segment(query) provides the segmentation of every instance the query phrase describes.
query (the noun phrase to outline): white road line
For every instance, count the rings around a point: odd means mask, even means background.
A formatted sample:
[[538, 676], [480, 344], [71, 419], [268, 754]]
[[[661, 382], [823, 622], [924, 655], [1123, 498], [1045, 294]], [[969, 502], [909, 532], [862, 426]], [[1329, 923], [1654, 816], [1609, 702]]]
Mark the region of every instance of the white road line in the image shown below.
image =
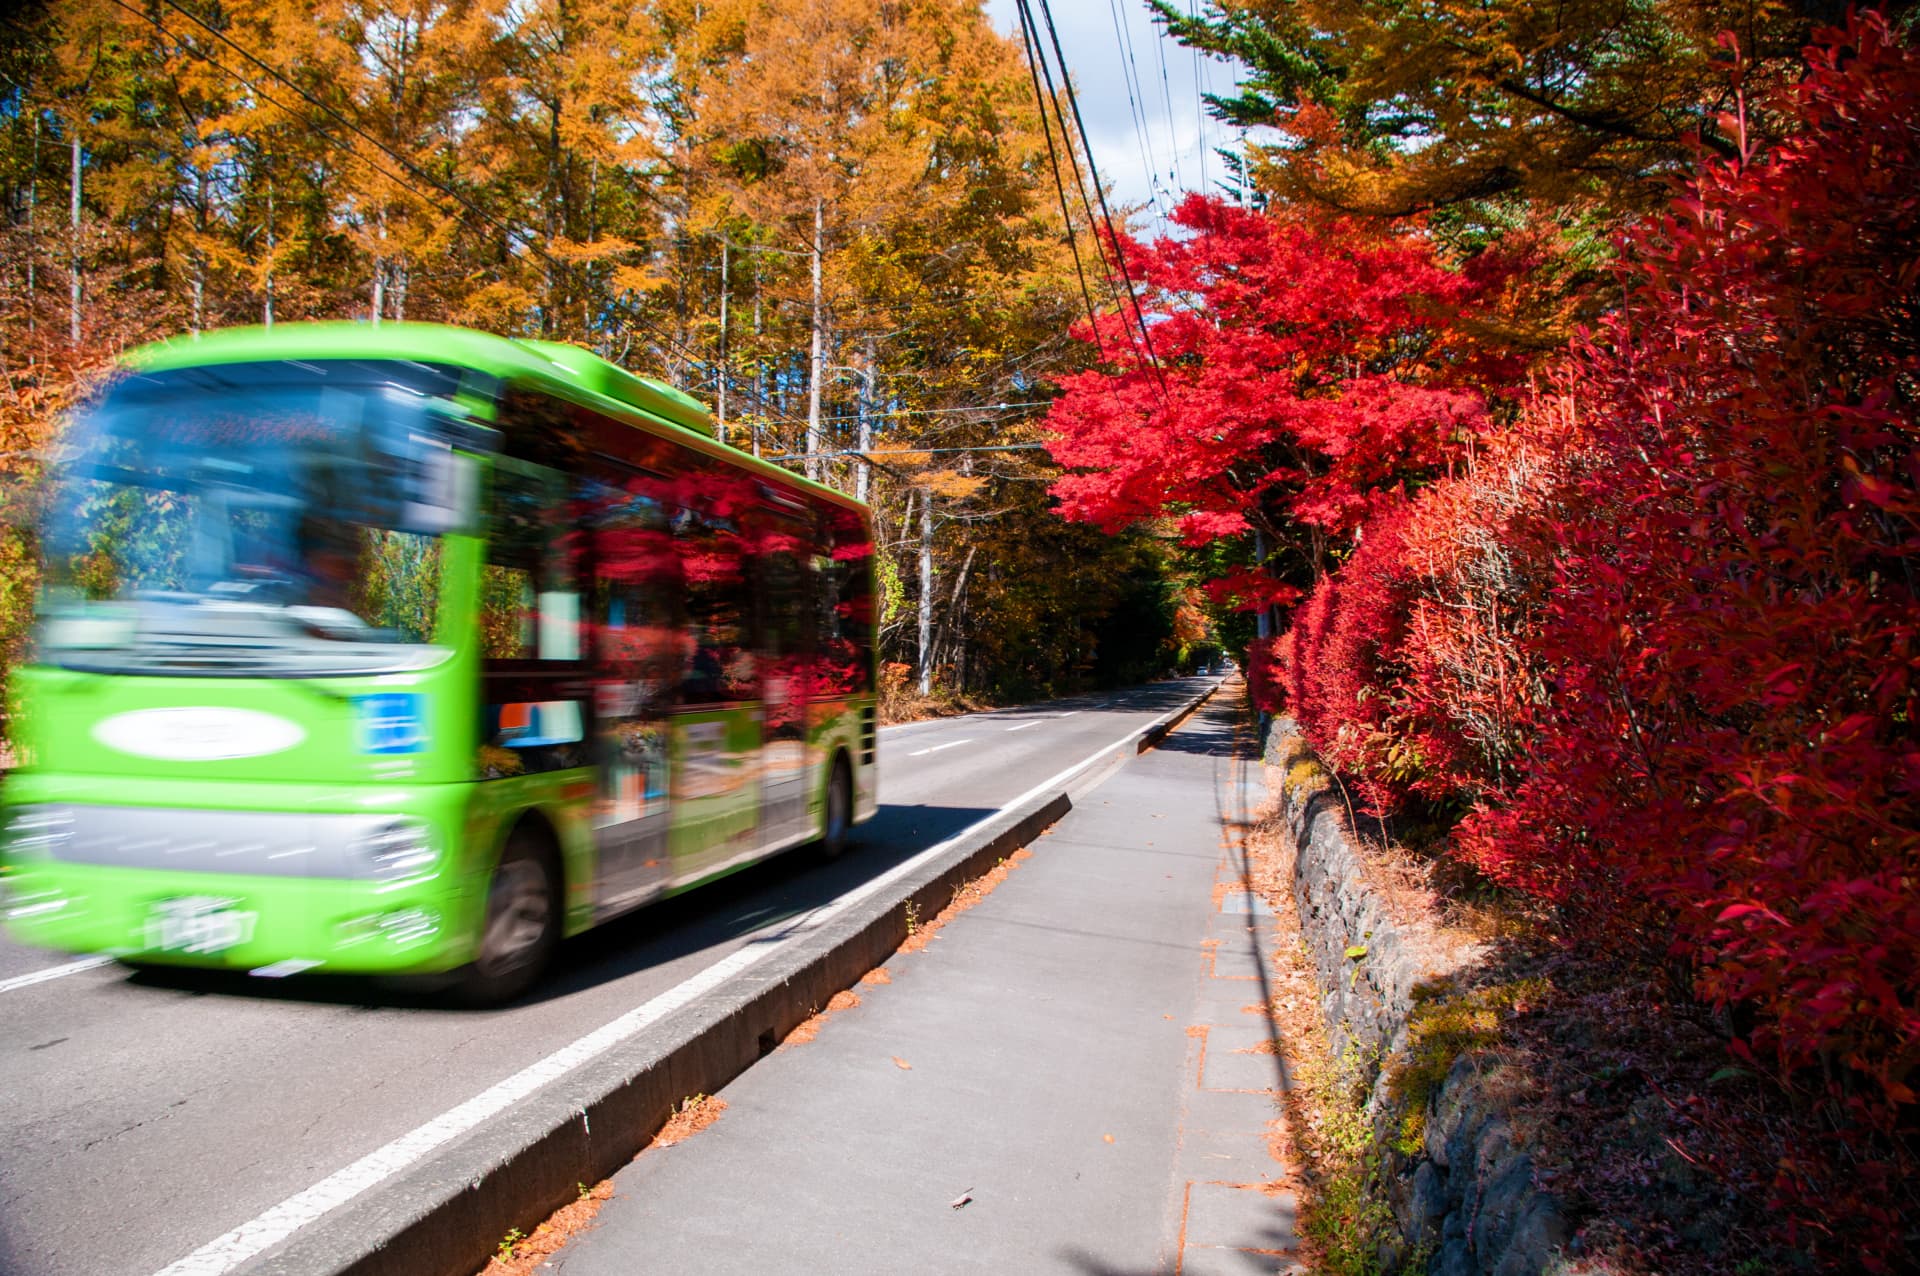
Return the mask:
[[247, 1260], [293, 1235], [296, 1231], [394, 1175], [543, 1086], [567, 1074], [720, 985], [733, 976], [809, 934], [846, 909], [966, 839], [1001, 814], [1059, 786], [1137, 737], [1137, 729], [1025, 792], [975, 824], [776, 930], [749, 940], [746, 945], [674, 987], [413, 1130], [162, 1269], [156, 1276], [224, 1276]]
[[1035, 726], [1040, 725], [1042, 720], [1034, 720], [1028, 722], [1006, 728], [1008, 732], [1023, 730]]
[[920, 756], [973, 742], [971, 738], [949, 742], [912, 752], [906, 756]]
[[108, 964], [114, 959], [110, 956], [94, 955], [63, 965], [44, 969], [0, 981], [0, 994], [93, 969]]
[[[978, 716], [1006, 712], [1010, 708], [1022, 711], [1031, 711], [1022, 706], [1014, 706], [975, 711], [970, 713], [944, 716], [884, 725], [877, 729], [879, 733], [883, 734], [945, 723], [954, 723]], [[1053, 717], [1071, 717], [1080, 710], [1047, 715]], [[1124, 703], [1117, 701], [1112, 707], [1127, 707]]]

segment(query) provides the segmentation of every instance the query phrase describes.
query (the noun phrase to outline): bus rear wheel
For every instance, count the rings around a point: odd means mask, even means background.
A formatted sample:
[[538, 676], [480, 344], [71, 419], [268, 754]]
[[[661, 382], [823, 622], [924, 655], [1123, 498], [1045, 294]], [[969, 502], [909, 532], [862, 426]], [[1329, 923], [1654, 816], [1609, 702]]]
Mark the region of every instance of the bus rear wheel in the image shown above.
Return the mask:
[[498, 1005], [520, 996], [538, 980], [549, 964], [560, 937], [561, 911], [559, 876], [555, 855], [543, 839], [524, 827], [512, 833], [489, 883], [485, 916], [475, 960], [466, 968], [459, 988], [460, 1000], [475, 1006]]
[[818, 851], [823, 858], [832, 859], [844, 853], [850, 843], [853, 802], [851, 772], [845, 757], [840, 755], [834, 762], [826, 796], [826, 808], [822, 834], [818, 844]]

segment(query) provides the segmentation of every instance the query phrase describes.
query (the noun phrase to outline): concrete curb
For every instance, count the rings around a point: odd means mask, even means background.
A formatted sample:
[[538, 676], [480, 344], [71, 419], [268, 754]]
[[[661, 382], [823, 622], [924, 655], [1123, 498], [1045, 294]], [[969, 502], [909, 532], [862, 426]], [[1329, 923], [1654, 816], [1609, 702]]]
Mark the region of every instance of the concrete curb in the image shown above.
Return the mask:
[[1155, 722], [1093, 758], [1055, 794], [1040, 794], [983, 822], [941, 854], [848, 908], [805, 939], [746, 969], [713, 992], [663, 1018], [617, 1048], [569, 1072], [429, 1158], [303, 1227], [285, 1242], [238, 1267], [241, 1276], [471, 1276], [486, 1264], [501, 1238], [516, 1227], [526, 1231], [631, 1160], [689, 1095], [715, 1092], [773, 1049], [791, 1030], [893, 953], [907, 936], [908, 905], [920, 918], [936, 916], [962, 887], [1070, 811], [1072, 797], [1158, 742], [1216, 692], [1217, 682]]
[[1157, 745], [1218, 691], [1225, 681], [1220, 678], [1193, 700], [1144, 728], [1135, 753], [1144, 753]]

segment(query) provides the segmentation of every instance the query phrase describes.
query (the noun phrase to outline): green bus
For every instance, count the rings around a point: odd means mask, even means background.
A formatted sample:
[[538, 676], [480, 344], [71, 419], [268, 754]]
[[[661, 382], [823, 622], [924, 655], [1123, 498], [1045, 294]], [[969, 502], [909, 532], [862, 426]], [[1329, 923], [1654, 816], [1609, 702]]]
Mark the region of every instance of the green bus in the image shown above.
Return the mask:
[[148, 964], [217, 967], [259, 974], [452, 972], [474, 1002], [510, 1000], [534, 983], [562, 937], [804, 843], [835, 853], [876, 804], [871, 518], [858, 502], [719, 443], [700, 403], [576, 347], [435, 325], [338, 323], [233, 330], [144, 347], [71, 423], [54, 462], [39, 533], [43, 580], [33, 654], [13, 675], [15, 768], [4, 783], [6, 918], [19, 942]]

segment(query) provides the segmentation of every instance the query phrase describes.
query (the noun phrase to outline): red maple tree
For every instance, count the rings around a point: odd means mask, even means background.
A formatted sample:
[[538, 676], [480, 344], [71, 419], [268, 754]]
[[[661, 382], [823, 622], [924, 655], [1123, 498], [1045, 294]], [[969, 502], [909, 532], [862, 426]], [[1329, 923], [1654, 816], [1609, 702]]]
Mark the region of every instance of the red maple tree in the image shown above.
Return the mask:
[[1191, 194], [1171, 216], [1177, 231], [1148, 243], [1120, 241], [1147, 325], [1143, 334], [1129, 311], [1110, 312], [1076, 332], [1101, 346], [1107, 365], [1065, 380], [1048, 419], [1053, 457], [1071, 472], [1054, 486], [1062, 515], [1113, 529], [1170, 517], [1190, 545], [1262, 532], [1279, 556], [1264, 570], [1239, 572], [1216, 583], [1214, 593], [1249, 609], [1288, 602], [1319, 575], [1365, 520], [1463, 455], [1469, 438], [1489, 427], [1488, 388], [1516, 375], [1517, 362], [1459, 335], [1458, 318], [1482, 305], [1508, 269], [1489, 258], [1464, 271], [1445, 267], [1432, 241], [1417, 224], [1391, 228], [1300, 210], [1257, 211]]

